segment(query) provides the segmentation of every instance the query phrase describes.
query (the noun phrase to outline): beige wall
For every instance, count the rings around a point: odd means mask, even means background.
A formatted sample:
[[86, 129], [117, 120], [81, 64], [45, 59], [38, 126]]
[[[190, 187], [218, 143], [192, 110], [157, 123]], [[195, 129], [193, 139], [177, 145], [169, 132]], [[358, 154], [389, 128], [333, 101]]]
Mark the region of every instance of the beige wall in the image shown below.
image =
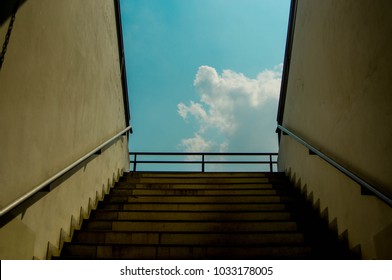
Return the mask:
[[[349, 0], [345, 1], [335, 0], [327, 1], [299, 0], [296, 21], [283, 125], [314, 146], [386, 193], [392, 196], [392, 145], [392, 75], [392, 2], [388, 0]], [[359, 187], [337, 171], [329, 167], [315, 156], [310, 156], [307, 151], [287, 136], [283, 136], [280, 146], [279, 168], [288, 172], [298, 180], [320, 201], [322, 208], [328, 208], [331, 220], [337, 217], [340, 233], [348, 229], [351, 246], [361, 245], [364, 258], [392, 258], [392, 209], [373, 197], [361, 196]]]
[[[126, 125], [123, 101], [117, 39], [114, 2], [106, 0], [72, 0], [66, 1], [54, 0], [28, 0], [20, 7], [17, 13], [4, 63], [0, 73], [0, 125], [1, 131], [0, 144], [2, 151], [0, 162], [0, 204], [1, 208], [47, 179], [91, 150], [124, 129]], [[102, 154], [100, 158], [94, 160], [54, 191], [28, 210], [23, 217], [19, 217], [0, 230], [0, 258], [45, 258], [47, 242], [58, 243], [60, 228], [69, 229], [72, 214], [78, 219], [80, 208], [88, 205], [89, 198], [95, 200], [97, 191], [101, 192], [112, 184], [123, 171], [128, 169], [127, 142], [125, 138], [118, 141]], [[8, 25], [8, 20], [0, 29], [0, 38], [4, 38]], [[10, 240], [13, 236], [19, 236], [18, 241]]]

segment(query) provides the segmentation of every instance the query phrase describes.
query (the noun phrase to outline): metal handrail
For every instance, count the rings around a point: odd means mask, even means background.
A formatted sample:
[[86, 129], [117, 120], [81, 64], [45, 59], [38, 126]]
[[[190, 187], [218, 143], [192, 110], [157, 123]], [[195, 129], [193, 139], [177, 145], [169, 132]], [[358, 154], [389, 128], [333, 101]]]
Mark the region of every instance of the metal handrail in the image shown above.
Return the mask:
[[[205, 172], [205, 165], [208, 164], [268, 164], [270, 168], [270, 172], [273, 172], [273, 164], [277, 164], [277, 160], [272, 160], [272, 156], [278, 156], [278, 153], [230, 153], [208, 152], [130, 152], [129, 154], [134, 156], [134, 159], [129, 161], [132, 164], [134, 173], [137, 169], [137, 163], [142, 164], [201, 164], [201, 172]], [[205, 158], [207, 156], [269, 156], [269, 160], [265, 161], [206, 161]], [[166, 160], [168, 161], [160, 160], [138, 160], [137, 155], [146, 156], [200, 156], [202, 160], [186, 160], [182, 161], [174, 160]]]
[[100, 154], [105, 147], [109, 146], [112, 142], [116, 140], [120, 137], [127, 134], [133, 127], [129, 126], [123, 130], [88, 153], [74, 162], [70, 165], [63, 169], [28, 192], [12, 202], [0, 210], [0, 217], [7, 213], [25, 201], [30, 198], [35, 194], [42, 190], [49, 185], [62, 176], [63, 176], [70, 172], [77, 166], [92, 156]]
[[303, 145], [313, 153], [317, 155], [321, 158], [340, 171], [356, 182], [361, 186], [365, 188], [373, 194], [392, 207], [392, 198], [383, 193], [374, 186], [367, 182], [363, 179], [356, 175], [351, 171], [340, 164], [311, 145], [283, 126], [278, 124], [277, 128], [294, 139], [298, 142]]

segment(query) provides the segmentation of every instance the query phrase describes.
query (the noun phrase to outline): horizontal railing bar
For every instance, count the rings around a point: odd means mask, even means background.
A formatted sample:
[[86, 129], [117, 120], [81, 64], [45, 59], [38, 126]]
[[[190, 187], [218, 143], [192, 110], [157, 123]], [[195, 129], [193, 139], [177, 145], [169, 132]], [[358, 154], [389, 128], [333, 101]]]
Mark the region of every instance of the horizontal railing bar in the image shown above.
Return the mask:
[[183, 164], [181, 163], [188, 164], [200, 164], [203, 162], [201, 161], [142, 161], [136, 160], [138, 161], [130, 161], [130, 163], [135, 163], [135, 162], [139, 164], [171, 164], [169, 163], [178, 164]]
[[[141, 164], [183, 164], [181, 163], [188, 164], [203, 164], [201, 163], [208, 164], [268, 164], [272, 163], [276, 165], [277, 161], [271, 161], [273, 162], [267, 161], [203, 161], [154, 161], [139, 161], [139, 160], [135, 163]], [[130, 163], [134, 163], [136, 162], [134, 161], [130, 161]]]
[[303, 145], [312, 152], [333, 166], [353, 180], [370, 191], [371, 192], [390, 206], [392, 207], [392, 199], [367, 182], [363, 179], [356, 175], [352, 172], [338, 163], [330, 157], [326, 155], [311, 145], [283, 126], [278, 124], [277, 128], [290, 136], [298, 142]]
[[0, 216], [2, 216], [31, 197], [62, 176], [92, 156], [97, 154], [97, 152], [103, 149], [117, 139], [131, 130], [131, 126], [129, 126], [123, 130], [88, 153], [54, 175], [40, 184], [38, 185], [28, 192], [12, 202], [0, 210]]
[[217, 156], [253, 156], [270, 156], [268, 155], [276, 156], [279, 154], [277, 153], [229, 153], [209, 152], [204, 152], [206, 153], [200, 152], [131, 152], [128, 154], [133, 155], [152, 155], [156, 156], [165, 155], [176, 155], [180, 156], [195, 155]]

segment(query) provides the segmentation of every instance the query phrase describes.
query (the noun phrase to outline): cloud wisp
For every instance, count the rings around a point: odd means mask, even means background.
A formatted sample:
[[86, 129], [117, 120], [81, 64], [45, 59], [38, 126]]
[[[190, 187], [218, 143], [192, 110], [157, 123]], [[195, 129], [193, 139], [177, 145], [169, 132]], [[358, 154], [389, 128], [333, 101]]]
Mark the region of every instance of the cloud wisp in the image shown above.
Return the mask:
[[264, 132], [265, 129], [276, 125], [275, 121], [277, 104], [279, 96], [282, 69], [283, 65], [281, 64], [272, 69], [268, 69], [261, 72], [254, 78], [250, 78], [241, 73], [230, 70], [224, 70], [221, 75], [211, 66], [200, 66], [195, 77], [194, 86], [198, 94], [199, 101], [191, 101], [187, 104], [181, 103], [177, 104], [178, 113], [185, 121], [196, 123], [196, 129], [193, 136], [182, 140], [178, 147], [182, 150], [188, 152], [207, 152], [216, 151], [221, 152], [252, 151], [256, 152], [262, 149], [270, 149], [274, 146], [273, 142], [275, 138], [274, 131]]

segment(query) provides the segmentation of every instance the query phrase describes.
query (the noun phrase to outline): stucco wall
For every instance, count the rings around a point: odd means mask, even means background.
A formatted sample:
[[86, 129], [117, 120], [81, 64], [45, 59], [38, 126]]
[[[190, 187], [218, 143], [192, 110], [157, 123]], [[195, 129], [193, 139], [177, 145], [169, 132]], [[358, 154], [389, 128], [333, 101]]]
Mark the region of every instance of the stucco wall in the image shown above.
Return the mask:
[[[368, 0], [327, 1], [299, 0], [298, 5], [285, 108], [284, 112], [283, 125], [314, 146], [386, 193], [392, 196], [392, 162], [390, 158], [392, 154], [392, 75], [392, 2], [387, 0], [372, 1]], [[316, 157], [311, 155], [287, 136], [283, 136], [280, 145], [279, 169], [295, 175], [296, 180], [301, 179], [301, 184], [315, 195], [315, 200], [320, 199], [322, 208], [328, 207], [331, 220], [337, 217], [340, 232], [348, 229], [351, 246], [361, 245], [364, 258], [379, 258], [392, 257], [391, 253], [384, 254], [380, 245], [380, 237], [386, 246], [392, 246], [391, 237], [385, 237], [386, 230], [391, 234], [392, 213], [391, 208], [373, 197], [361, 196], [359, 187], [337, 171], [331, 169]]]
[[[42, 182], [124, 129], [126, 125], [122, 92], [114, 2], [106, 0], [71, 0], [67, 1], [35, 0], [25, 2], [17, 12], [4, 63], [0, 72], [0, 126], [1, 130], [0, 145], [2, 152], [0, 160], [0, 208], [4, 206]], [[45, 258], [47, 241], [54, 243], [58, 240], [61, 227], [69, 228], [71, 214], [77, 216], [81, 207], [87, 206], [90, 197], [95, 200], [96, 191], [102, 192], [102, 188], [110, 186], [120, 173], [128, 169], [127, 146], [126, 140], [122, 139], [72, 177], [59, 188], [28, 210], [26, 214], [0, 229], [0, 257], [25, 258]], [[18, 242], [26, 242], [26, 248], [34, 248], [27, 253], [27, 249], [19, 253], [11, 252], [7, 242], [2, 235], [12, 236], [11, 226], [17, 228], [18, 234], [25, 235], [26, 239], [20, 238]], [[1, 38], [4, 38], [8, 25], [8, 20], [0, 29]]]

